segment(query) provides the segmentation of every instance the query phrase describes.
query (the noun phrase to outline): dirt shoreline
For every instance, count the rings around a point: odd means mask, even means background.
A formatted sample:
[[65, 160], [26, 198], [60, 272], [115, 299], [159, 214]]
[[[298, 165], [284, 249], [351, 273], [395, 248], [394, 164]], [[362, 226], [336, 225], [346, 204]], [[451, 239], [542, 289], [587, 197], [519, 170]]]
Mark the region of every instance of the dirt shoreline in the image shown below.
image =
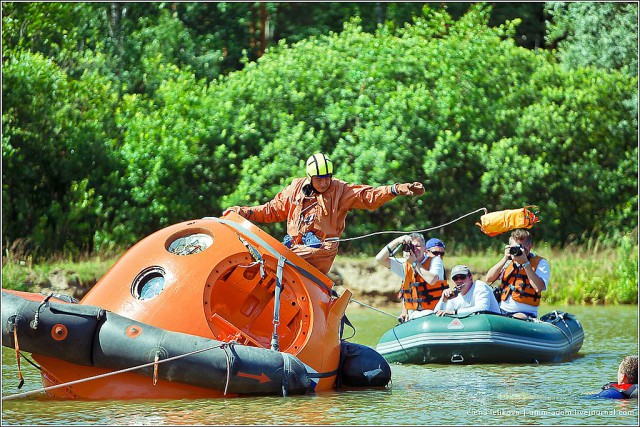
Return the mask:
[[395, 275], [388, 269], [377, 263], [374, 258], [368, 259], [351, 259], [338, 257], [334, 262], [328, 276], [336, 284], [335, 288], [338, 293], [342, 293], [346, 289], [350, 290], [353, 295], [352, 297], [364, 303], [376, 306], [387, 305], [399, 302], [397, 296], [401, 281], [399, 277]]

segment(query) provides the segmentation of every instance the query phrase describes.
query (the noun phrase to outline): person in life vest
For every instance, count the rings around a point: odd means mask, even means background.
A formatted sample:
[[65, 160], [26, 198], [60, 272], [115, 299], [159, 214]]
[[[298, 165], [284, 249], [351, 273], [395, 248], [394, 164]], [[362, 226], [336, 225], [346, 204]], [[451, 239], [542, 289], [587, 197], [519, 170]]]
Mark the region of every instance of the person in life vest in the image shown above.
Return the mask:
[[[445, 253], [445, 244], [439, 239], [433, 238], [426, 242], [423, 235], [418, 232], [396, 238], [384, 246], [376, 256], [376, 260], [402, 279], [400, 295], [403, 305], [401, 315], [397, 318], [400, 323], [433, 313], [433, 308], [438, 301], [443, 291], [448, 288], [443, 261]], [[393, 256], [401, 244], [403, 249], [403, 259], [401, 260]]]
[[398, 196], [418, 196], [424, 193], [424, 187], [420, 182], [404, 183], [374, 187], [360, 184], [351, 184], [333, 177], [334, 169], [333, 162], [324, 154], [318, 153], [309, 157], [306, 162], [306, 178], [296, 178], [270, 201], [264, 204], [252, 207], [242, 206], [233, 206], [224, 210], [223, 216], [232, 211], [249, 220], [264, 223], [287, 222], [287, 234], [283, 242], [288, 247], [323, 273], [327, 275], [337, 254], [339, 244], [338, 239], [344, 231], [346, 216], [349, 211], [355, 209], [365, 209], [374, 210]]
[[617, 382], [611, 382], [604, 385], [599, 393], [591, 396], [593, 397], [619, 399], [638, 398], [638, 356], [625, 356], [620, 364], [617, 375]]
[[485, 282], [492, 283], [500, 277], [501, 283], [500, 306], [502, 314], [524, 319], [537, 317], [542, 292], [547, 288], [550, 275], [550, 267], [548, 261], [532, 252], [533, 242], [532, 234], [527, 229], [517, 229], [512, 231], [509, 242], [505, 247], [503, 257], [488, 271]]
[[452, 280], [455, 282], [455, 288], [445, 290], [442, 295], [434, 310], [437, 316], [462, 314], [466, 314], [480, 312], [492, 312], [500, 315], [500, 308], [491, 288], [488, 284], [480, 280], [474, 280], [470, 269], [464, 265], [457, 265], [452, 268], [451, 273]]

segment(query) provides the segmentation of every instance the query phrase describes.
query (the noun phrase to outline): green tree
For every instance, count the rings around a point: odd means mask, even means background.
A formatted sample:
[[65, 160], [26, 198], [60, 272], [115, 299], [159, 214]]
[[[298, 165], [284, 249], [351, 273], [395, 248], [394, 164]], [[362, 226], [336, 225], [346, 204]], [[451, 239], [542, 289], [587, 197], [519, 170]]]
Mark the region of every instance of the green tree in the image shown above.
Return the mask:
[[[85, 72], [78, 81], [70, 78], [51, 61], [38, 54], [23, 52], [4, 62], [3, 70], [3, 235], [9, 240], [30, 235], [35, 243], [53, 250], [91, 250], [93, 246], [93, 231], [99, 224], [101, 197], [94, 188], [107, 185], [107, 178], [114, 168], [110, 158], [110, 138], [114, 131], [106, 117], [117, 101], [111, 90], [111, 82], [97, 73]], [[87, 58], [86, 63], [93, 62], [99, 66], [101, 58]]]
[[568, 67], [575, 68], [590, 66], [595, 66], [606, 69], [625, 69], [628, 74], [637, 75], [638, 71], [638, 2], [546, 2], [545, 11], [550, 17], [546, 31], [547, 44], [552, 47], [557, 47], [557, 54], [561, 62]]
[[[303, 161], [317, 150], [330, 154], [337, 165], [336, 176], [348, 181], [379, 185], [418, 180], [426, 183], [427, 195], [413, 199], [399, 198], [376, 211], [353, 212], [345, 238], [388, 229], [412, 230], [438, 226], [480, 207], [496, 210], [535, 204], [541, 207], [543, 220], [539, 228], [544, 239], [557, 244], [584, 236], [623, 233], [637, 228], [637, 106], [630, 101], [637, 93], [637, 77], [626, 72], [594, 67], [563, 68], [549, 51], [522, 48], [518, 39], [519, 18], [494, 26], [495, 13], [487, 5], [471, 5], [456, 18], [440, 7], [424, 7], [419, 17], [411, 5], [389, 4], [312, 5], [313, 21], [324, 29], [294, 42], [278, 40], [278, 25], [305, 22], [298, 12], [283, 18], [296, 5], [216, 3], [66, 3], [56, 8], [43, 3], [31, 8], [15, 3], [3, 17], [3, 41], [8, 43], [3, 62], [3, 230], [6, 240], [29, 236], [45, 249], [75, 251], [129, 244], [165, 225], [192, 218], [219, 214], [227, 205], [264, 203], [292, 179], [303, 174]], [[493, 244], [470, 222], [434, 231], [454, 244], [480, 247]], [[349, 242], [344, 249], [369, 251], [386, 237]], [[358, 15], [340, 30], [328, 16]], [[64, 12], [76, 12], [80, 20], [74, 29], [67, 29]], [[267, 229], [278, 235], [285, 231], [281, 224]], [[38, 31], [40, 19], [50, 35]]]

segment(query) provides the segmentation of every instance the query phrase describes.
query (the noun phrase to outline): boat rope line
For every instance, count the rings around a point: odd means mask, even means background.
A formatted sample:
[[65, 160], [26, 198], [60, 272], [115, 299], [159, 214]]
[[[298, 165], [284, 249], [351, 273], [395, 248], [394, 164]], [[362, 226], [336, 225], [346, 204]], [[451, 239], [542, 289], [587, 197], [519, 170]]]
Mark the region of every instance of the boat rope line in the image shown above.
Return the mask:
[[46, 305], [52, 297], [54, 293], [50, 293], [46, 298], [42, 300], [35, 313], [34, 318], [30, 323], [30, 327], [35, 331], [38, 327], [39, 321], [39, 317], [42, 307]]
[[159, 348], [156, 352], [154, 359], [153, 372], [153, 383], [154, 387], [157, 383], [158, 373], [158, 363], [160, 355], [160, 351]]
[[396, 340], [407, 357], [409, 357], [409, 355], [407, 351], [402, 344], [402, 343], [398, 336], [397, 337], [396, 328], [395, 326], [392, 330], [394, 336]]
[[260, 271], [260, 275], [263, 280], [266, 276], [266, 274], [264, 266], [265, 262], [263, 258], [257, 249], [249, 243], [238, 233], [236, 233], [237, 237], [243, 244], [247, 249], [254, 260], [255, 261], [246, 266], [241, 266], [239, 267], [249, 268], [255, 265], [259, 265]]
[[42, 371], [42, 369], [41, 367], [37, 365], [27, 357], [24, 353], [20, 352], [21, 357], [34, 367], [40, 371]]
[[233, 354], [229, 355], [226, 348], [232, 349], [232, 345], [236, 342], [232, 341], [219, 346], [224, 351], [225, 355], [227, 369], [225, 385], [224, 391], [223, 395], [227, 396], [228, 387], [230, 383], [230, 375], [232, 371], [233, 360]]
[[561, 314], [556, 310], [554, 310], [555, 319], [560, 319], [564, 324], [571, 335], [571, 337], [567, 335], [567, 334], [563, 329], [556, 325], [557, 321], [557, 320], [554, 322], [553, 320], [549, 323], [558, 328], [563, 334], [570, 344], [572, 343], [573, 339], [573, 334], [571, 330], [571, 329], [566, 322], [563, 314]]
[[276, 259], [283, 258], [285, 264], [288, 264], [297, 270], [307, 278], [313, 281], [330, 295], [331, 295], [331, 289], [317, 277], [310, 272], [292, 262], [278, 252], [269, 244], [265, 240], [246, 228], [235, 222], [215, 217], [205, 217], [202, 219], [210, 220], [214, 220], [220, 223], [227, 225], [236, 230], [246, 235], [269, 251]]
[[364, 307], [369, 308], [376, 311], [381, 313], [392, 317], [396, 319], [397, 321], [397, 316], [385, 311], [384, 311], [372, 306], [351, 298], [350, 301], [350, 302], [354, 302]]
[[419, 233], [425, 232], [441, 228], [447, 226], [464, 218], [471, 215], [483, 211], [486, 215], [488, 212], [487, 208], [484, 207], [471, 212], [470, 212], [444, 224], [432, 227], [419, 230], [411, 231], [402, 231], [398, 230], [384, 231], [380, 231], [350, 238], [341, 239], [337, 237], [326, 238], [325, 241], [330, 242], [342, 242], [365, 238], [376, 235], [385, 234], [409, 234], [414, 232]]
[[[339, 337], [340, 337], [340, 341], [345, 341], [345, 340], [353, 338], [357, 332], [356, 329], [348, 318], [345, 312], [342, 317], [341, 319]], [[343, 337], [345, 325], [350, 327], [353, 331], [352, 335], [348, 337]]]
[[196, 350], [165, 359], [154, 361], [139, 365], [107, 373], [89, 377], [51, 386], [41, 388], [27, 392], [2, 397], [1, 401], [11, 400], [36, 394], [69, 386], [103, 378], [140, 369], [158, 364], [175, 360], [192, 355], [211, 350], [216, 348], [220, 348], [227, 343]]
[[307, 375], [310, 378], [326, 378], [334, 376], [338, 374], [338, 369], [330, 371], [321, 373], [320, 372], [316, 372], [314, 373], [308, 372]]
[[288, 377], [291, 372], [291, 362], [290, 355], [286, 353], [281, 353], [283, 357], [283, 368], [282, 385], [281, 383], [282, 391], [282, 397], [286, 397], [288, 390]]
[[280, 305], [281, 295], [283, 288], [282, 278], [285, 258], [282, 256], [278, 257], [276, 280], [276, 283], [274, 299], [274, 307], [273, 324], [274, 328], [270, 345], [271, 349], [278, 351], [279, 349], [279, 337], [277, 332], [278, 326], [280, 322]]

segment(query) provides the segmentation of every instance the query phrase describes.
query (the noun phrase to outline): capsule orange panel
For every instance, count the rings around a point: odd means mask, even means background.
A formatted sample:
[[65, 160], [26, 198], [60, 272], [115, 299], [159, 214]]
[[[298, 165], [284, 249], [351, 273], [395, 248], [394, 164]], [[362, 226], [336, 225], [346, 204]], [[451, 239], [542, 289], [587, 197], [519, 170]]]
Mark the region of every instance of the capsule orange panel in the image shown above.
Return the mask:
[[[262, 269], [257, 264], [249, 265], [243, 257], [237, 255], [228, 258], [220, 264], [221, 268], [216, 268], [208, 279], [204, 294], [205, 314], [209, 320], [212, 331], [215, 337], [222, 340], [230, 324], [242, 332], [241, 336], [249, 337], [248, 342], [256, 342], [262, 347], [269, 347], [274, 328], [274, 301], [277, 278], [277, 260], [271, 256], [265, 255]], [[303, 345], [310, 323], [303, 313], [309, 313], [308, 295], [297, 273], [290, 268], [284, 268], [282, 282], [283, 289], [280, 298], [279, 322], [277, 329], [280, 350], [294, 354]]]

